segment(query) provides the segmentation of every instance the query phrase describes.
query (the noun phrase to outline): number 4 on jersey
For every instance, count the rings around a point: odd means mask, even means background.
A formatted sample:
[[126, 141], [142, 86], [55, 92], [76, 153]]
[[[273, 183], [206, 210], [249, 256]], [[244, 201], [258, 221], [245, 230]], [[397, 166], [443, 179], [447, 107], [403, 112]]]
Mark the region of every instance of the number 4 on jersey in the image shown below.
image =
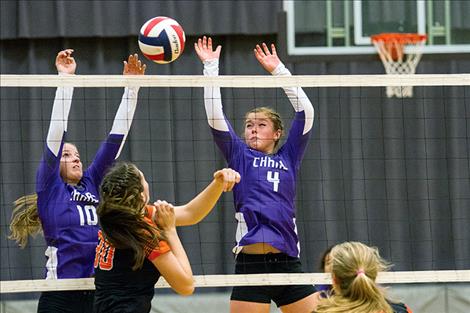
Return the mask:
[[267, 181], [273, 183], [273, 190], [274, 192], [278, 192], [279, 185], [280, 181], [279, 176], [279, 172], [275, 172], [269, 171], [267, 173]]

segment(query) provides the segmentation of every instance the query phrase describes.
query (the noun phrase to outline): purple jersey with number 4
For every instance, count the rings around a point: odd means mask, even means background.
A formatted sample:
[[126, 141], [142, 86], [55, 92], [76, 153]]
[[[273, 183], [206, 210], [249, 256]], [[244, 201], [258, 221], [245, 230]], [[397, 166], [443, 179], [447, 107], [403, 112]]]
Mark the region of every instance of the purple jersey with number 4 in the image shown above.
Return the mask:
[[234, 187], [234, 199], [238, 225], [236, 237], [238, 247], [258, 243], [267, 243], [281, 251], [293, 257], [299, 257], [299, 242], [295, 220], [296, 212], [294, 203], [296, 192], [296, 180], [300, 166], [311, 132], [303, 133], [305, 122], [305, 111], [296, 112], [286, 143], [274, 154], [269, 155], [250, 148], [247, 144], [238, 137], [226, 119], [229, 131], [225, 132], [212, 128], [214, 139], [228, 162], [228, 166], [241, 174], [241, 182]]
[[47, 245], [46, 255], [47, 259], [46, 268], [46, 279], [69, 278], [80, 278], [91, 277], [94, 272], [93, 265], [99, 230], [96, 208], [99, 198], [99, 186], [106, 171], [113, 163], [125, 135], [110, 134], [106, 141], [102, 143], [91, 165], [83, 172], [83, 176], [78, 185], [74, 186], [68, 184], [63, 181], [60, 175], [59, 167], [64, 141], [62, 141], [57, 158], [46, 145], [44, 154], [37, 172], [36, 191], [38, 195], [38, 211]]

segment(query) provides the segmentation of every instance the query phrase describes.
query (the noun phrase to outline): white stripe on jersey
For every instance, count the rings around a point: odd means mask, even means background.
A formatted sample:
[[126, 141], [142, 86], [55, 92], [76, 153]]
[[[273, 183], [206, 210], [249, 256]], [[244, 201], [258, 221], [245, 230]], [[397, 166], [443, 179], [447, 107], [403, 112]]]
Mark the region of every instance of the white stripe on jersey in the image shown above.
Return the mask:
[[58, 249], [57, 248], [52, 246], [48, 246], [45, 252], [45, 254], [48, 259], [46, 266], [47, 272], [46, 279], [58, 279], [57, 272], [58, 262], [57, 253]]
[[[297, 229], [296, 218], [293, 218], [293, 222], [295, 226], [294, 229], [295, 235], [296, 233], [297, 238], [299, 238]], [[298, 240], [297, 243], [297, 247], [298, 253], [297, 257], [301, 258], [300, 257], [300, 240]]]
[[236, 254], [240, 253], [243, 247], [239, 245], [240, 242], [243, 237], [248, 233], [248, 229], [243, 214], [244, 213], [238, 212], [236, 214], [235, 212], [235, 217], [238, 221], [238, 223], [236, 233], [236, 245], [232, 250], [234, 254]]

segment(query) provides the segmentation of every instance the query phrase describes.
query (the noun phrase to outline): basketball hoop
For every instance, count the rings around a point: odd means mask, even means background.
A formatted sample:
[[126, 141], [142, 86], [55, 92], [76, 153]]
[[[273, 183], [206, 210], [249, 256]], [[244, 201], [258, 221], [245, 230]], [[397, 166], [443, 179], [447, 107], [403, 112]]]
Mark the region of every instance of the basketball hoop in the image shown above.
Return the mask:
[[[427, 36], [422, 34], [408, 33], [382, 33], [371, 36], [372, 42], [376, 48], [378, 53], [385, 68], [387, 74], [414, 74], [418, 64], [422, 55], [422, 49], [427, 38]], [[399, 98], [408, 97], [412, 97], [413, 93], [412, 86], [387, 86], [387, 95], [389, 98], [395, 96]], [[412, 46], [412, 49], [405, 52], [405, 46]]]

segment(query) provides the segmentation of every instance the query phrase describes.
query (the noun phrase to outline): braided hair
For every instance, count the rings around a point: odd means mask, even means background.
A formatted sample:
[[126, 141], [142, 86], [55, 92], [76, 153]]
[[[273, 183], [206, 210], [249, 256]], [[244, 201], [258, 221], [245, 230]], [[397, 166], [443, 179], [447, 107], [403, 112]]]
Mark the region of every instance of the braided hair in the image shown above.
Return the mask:
[[146, 257], [158, 244], [159, 240], [164, 239], [164, 237], [156, 225], [148, 223], [144, 218], [146, 201], [142, 195], [144, 188], [142, 184], [142, 175], [135, 165], [131, 163], [124, 162], [114, 165], [105, 176], [100, 187], [100, 200], [97, 210], [100, 225], [105, 239], [111, 243], [114, 247], [121, 249], [131, 249], [134, 253], [134, 263], [133, 270], [141, 268]]

